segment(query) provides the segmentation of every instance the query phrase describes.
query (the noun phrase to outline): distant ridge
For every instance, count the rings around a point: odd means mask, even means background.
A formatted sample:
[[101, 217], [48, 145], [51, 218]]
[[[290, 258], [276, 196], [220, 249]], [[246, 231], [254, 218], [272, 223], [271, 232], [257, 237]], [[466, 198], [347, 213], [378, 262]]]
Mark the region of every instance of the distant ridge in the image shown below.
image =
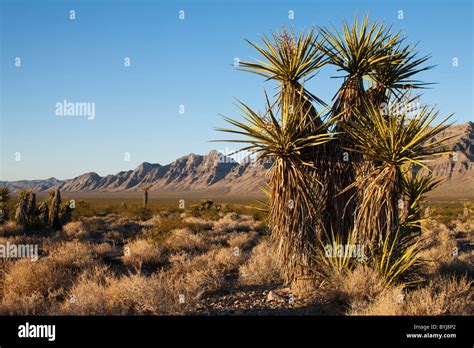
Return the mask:
[[74, 178], [60, 181], [54, 178], [43, 180], [28, 180], [1, 182], [15, 191], [23, 189], [28, 189], [39, 192], [57, 188], [65, 192], [122, 192], [139, 190], [146, 184], [151, 186], [150, 191], [158, 190], [174, 192], [204, 190], [211, 188], [217, 192], [230, 193], [257, 192], [266, 179], [264, 174], [271, 166], [272, 160], [246, 161], [240, 164], [228, 157], [212, 149], [208, 155], [189, 154], [178, 159], [167, 165], [156, 164], [144, 162], [133, 170], [122, 171], [114, 175], [101, 176], [94, 172], [85, 173]]

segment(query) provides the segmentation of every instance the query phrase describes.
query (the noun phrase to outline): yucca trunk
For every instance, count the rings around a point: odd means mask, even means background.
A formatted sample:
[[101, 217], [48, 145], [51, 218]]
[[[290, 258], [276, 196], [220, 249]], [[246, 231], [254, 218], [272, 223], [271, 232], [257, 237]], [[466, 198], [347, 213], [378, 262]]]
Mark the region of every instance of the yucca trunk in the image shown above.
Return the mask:
[[34, 226], [36, 223], [37, 214], [36, 213], [36, 194], [32, 192], [28, 192], [27, 209], [26, 213], [27, 215], [27, 222], [29, 226]]
[[327, 234], [333, 231], [341, 236], [342, 240], [346, 240], [350, 234], [354, 227], [355, 210], [359, 202], [360, 197], [355, 188], [347, 188], [356, 181], [357, 177], [361, 175], [367, 171], [367, 163], [363, 161], [362, 155], [355, 153], [351, 153], [347, 149], [353, 147], [354, 142], [350, 135], [345, 131], [345, 124], [355, 119], [362, 110], [363, 100], [365, 94], [362, 79], [357, 77], [347, 79], [339, 91], [339, 93], [332, 110], [332, 115], [339, 115], [339, 121], [337, 122], [335, 131], [339, 134], [338, 139], [331, 143], [326, 154], [328, 163], [326, 181], [327, 188], [326, 203], [327, 211], [326, 215], [325, 228]]
[[59, 213], [60, 215], [61, 197], [59, 189], [55, 189], [54, 193], [50, 194], [50, 199], [51, 199], [50, 203], [49, 218], [49, 225], [54, 228], [61, 228], [61, 223]]
[[44, 227], [48, 226], [49, 218], [49, 211], [48, 206], [46, 202], [41, 202], [38, 209], [39, 213], [38, 217], [38, 221], [42, 227]]
[[146, 209], [148, 204], [148, 190], [144, 190], [143, 195], [143, 208]]
[[18, 194], [18, 201], [15, 214], [15, 222], [19, 225], [27, 226], [28, 218], [27, 212], [28, 208], [28, 195], [26, 191], [20, 191]]
[[7, 186], [0, 186], [0, 224], [6, 223], [5, 222], [9, 220], [8, 212], [7, 208], [10, 197], [10, 192]]
[[314, 254], [318, 239], [317, 228], [318, 228], [317, 211], [309, 203], [302, 200], [309, 190], [313, 189], [314, 184], [305, 171], [300, 167], [283, 158], [278, 158], [275, 163], [271, 183], [271, 188], [269, 222], [272, 232], [272, 238], [276, 241], [279, 264], [285, 284], [291, 286], [295, 292], [304, 291], [312, 282], [311, 275], [314, 259]]

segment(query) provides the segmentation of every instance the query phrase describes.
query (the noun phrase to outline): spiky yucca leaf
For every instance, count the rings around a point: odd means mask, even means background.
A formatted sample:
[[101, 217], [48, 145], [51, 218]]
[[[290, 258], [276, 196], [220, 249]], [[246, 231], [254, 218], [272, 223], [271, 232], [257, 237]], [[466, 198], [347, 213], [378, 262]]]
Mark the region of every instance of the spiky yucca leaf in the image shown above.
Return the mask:
[[421, 205], [427, 193], [433, 190], [442, 180], [440, 179], [434, 179], [430, 173], [426, 175], [421, 175], [419, 172], [415, 173], [408, 171], [403, 177], [403, 193], [406, 198], [407, 204], [406, 214], [403, 219], [402, 224], [405, 230], [421, 233], [421, 225], [424, 220], [422, 217], [422, 209]]
[[365, 16], [361, 23], [356, 15], [351, 26], [344, 20], [342, 24], [342, 32], [340, 33], [332, 26], [332, 31], [323, 27], [318, 30], [324, 39], [320, 48], [328, 58], [329, 63], [335, 65], [341, 70], [346, 72], [348, 77], [363, 77], [369, 74], [377, 64], [396, 58], [395, 54], [388, 51], [390, 48], [399, 44], [401, 40], [400, 33], [391, 34], [390, 29], [383, 25], [380, 21], [370, 24], [368, 16]]
[[359, 114], [357, 120], [348, 123], [345, 127], [355, 141], [354, 147], [347, 149], [367, 156], [371, 160], [399, 167], [408, 164], [417, 165], [426, 168], [425, 162], [436, 156], [449, 153], [444, 149], [448, 140], [453, 138], [453, 136], [444, 137], [431, 141], [436, 136], [446, 130], [451, 125], [445, 123], [451, 116], [447, 117], [435, 126], [430, 126], [440, 113], [433, 108], [422, 107], [413, 118], [409, 118], [405, 110], [398, 114], [385, 116], [376, 105], [370, 103], [366, 107], [366, 112]]
[[[352, 269], [356, 264], [365, 261], [365, 255], [363, 247], [359, 242], [356, 234], [353, 230], [346, 237], [344, 233], [335, 233], [332, 228], [330, 234], [326, 232], [319, 240], [320, 244], [315, 253], [315, 264], [318, 266], [314, 268], [315, 273], [325, 278], [329, 277], [333, 274], [342, 274], [347, 271]], [[360, 250], [363, 254], [354, 256], [350, 249], [357, 246], [360, 246]], [[340, 248], [342, 252], [339, 252], [338, 248]]]
[[421, 67], [430, 57], [429, 55], [418, 57], [418, 53], [415, 46], [408, 45], [402, 46], [403, 37], [397, 44], [385, 48], [388, 59], [381, 61], [370, 70], [368, 74], [368, 79], [372, 82], [372, 86], [367, 91], [372, 102], [377, 105], [387, 101], [392, 95], [399, 100], [403, 97], [406, 90], [424, 88], [430, 84], [419, 80], [413, 79], [413, 76], [419, 73], [433, 68], [434, 66]]
[[295, 34], [293, 29], [289, 34], [283, 26], [282, 32], [272, 33], [270, 40], [267, 36], [262, 36], [263, 46], [259, 45], [248, 40], [245, 40], [262, 55], [263, 60], [257, 59], [254, 62], [246, 61], [239, 63], [240, 70], [253, 73], [264, 77], [268, 80], [276, 80], [279, 84], [281, 98], [285, 92], [291, 94], [295, 91], [301, 92], [304, 97], [309, 101], [325, 105], [323, 101], [307, 90], [301, 87], [305, 81], [311, 79], [314, 75], [326, 62], [323, 54], [319, 51], [318, 46], [313, 43], [318, 40], [314, 36], [314, 30], [312, 29], [307, 33]]
[[402, 281], [406, 287], [420, 280], [405, 279], [407, 275], [417, 271], [422, 264], [421, 256], [422, 244], [420, 240], [416, 239], [404, 239], [400, 238], [399, 229], [391, 232], [382, 240], [374, 244], [369, 244], [369, 262], [379, 273], [385, 280], [387, 287], [397, 281]]

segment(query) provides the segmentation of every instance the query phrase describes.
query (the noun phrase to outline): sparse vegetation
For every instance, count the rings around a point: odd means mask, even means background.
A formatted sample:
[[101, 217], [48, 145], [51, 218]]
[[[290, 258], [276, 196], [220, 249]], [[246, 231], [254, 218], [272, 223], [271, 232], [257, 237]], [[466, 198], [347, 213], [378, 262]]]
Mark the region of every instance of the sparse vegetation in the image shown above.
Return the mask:
[[[322, 284], [306, 297], [298, 298], [291, 306], [286, 299], [292, 289], [285, 288], [278, 266], [276, 250], [266, 228], [249, 215], [226, 213], [212, 220], [194, 217], [191, 209], [176, 213], [164, 209], [148, 220], [142, 221], [115, 214], [91, 218], [85, 217], [47, 235], [30, 230], [26, 236], [24, 227], [9, 222], [0, 227], [0, 242], [39, 244], [39, 260], [35, 262], [28, 259], [2, 259], [0, 265], [0, 314], [73, 314], [116, 315], [218, 313], [224, 309], [263, 313], [287, 312], [320, 314], [381, 315], [472, 314], [472, 266], [474, 262], [468, 245], [474, 241], [474, 221], [469, 217], [466, 222], [454, 218], [449, 226], [430, 218], [423, 222], [424, 247], [421, 256], [426, 261], [422, 270], [426, 280], [411, 287], [396, 284], [388, 285], [381, 274], [368, 264], [355, 262], [351, 268], [341, 268], [340, 272], [329, 273]], [[460, 246], [457, 257], [453, 253], [455, 246]], [[189, 224], [203, 226], [192, 230]], [[462, 213], [464, 205], [460, 204], [457, 210]], [[233, 303], [247, 297], [247, 302]]]
[[[271, 313], [361, 315], [473, 315], [473, 278], [474, 208], [470, 202], [431, 202], [426, 198], [439, 181], [422, 172], [427, 160], [446, 152], [445, 120], [435, 126], [438, 113], [429, 107], [391, 109], [388, 105], [412, 102], [412, 90], [427, 85], [413, 78], [418, 73], [432, 67], [424, 66], [429, 57], [419, 57], [400, 32], [394, 33], [381, 22], [370, 24], [367, 17], [360, 23], [357, 17], [351, 25], [343, 22], [342, 32], [325, 28], [299, 33], [282, 31], [263, 38], [263, 46], [249, 42], [264, 58], [253, 62], [241, 62], [239, 68], [277, 82], [277, 91], [274, 101], [265, 93], [265, 112], [259, 113], [239, 101], [244, 122], [225, 117], [233, 127], [219, 130], [245, 137], [232, 142], [248, 144], [242, 149], [255, 151], [260, 159], [271, 159], [269, 186], [266, 190], [267, 204], [263, 209], [206, 199], [166, 204], [149, 197], [150, 184], [143, 186], [136, 199], [62, 201], [61, 193], [57, 187], [37, 206], [36, 192], [21, 190], [13, 200], [7, 187], [0, 186], [0, 243], [38, 245], [38, 260], [7, 258], [0, 259], [0, 314], [30, 314], [161, 315], [235, 313]], [[330, 106], [309, 91], [305, 83], [327, 64], [346, 74]]]

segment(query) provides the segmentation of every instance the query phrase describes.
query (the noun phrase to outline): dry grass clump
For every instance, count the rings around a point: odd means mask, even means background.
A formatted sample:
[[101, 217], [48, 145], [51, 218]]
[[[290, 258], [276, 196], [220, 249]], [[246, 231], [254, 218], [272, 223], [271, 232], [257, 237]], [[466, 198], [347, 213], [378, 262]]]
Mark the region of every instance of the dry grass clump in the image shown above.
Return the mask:
[[416, 290], [407, 294], [403, 307], [403, 315], [474, 315], [473, 300], [474, 302], [473, 282], [469, 280], [465, 277], [461, 278], [449, 277], [437, 277], [430, 282], [427, 286]]
[[470, 254], [464, 253], [466, 254], [461, 254], [447, 261], [441, 261], [437, 268], [437, 273], [443, 275], [447, 275], [466, 276], [470, 279], [474, 279], [474, 254]]
[[175, 250], [183, 250], [187, 251], [198, 250], [206, 250], [210, 247], [206, 239], [202, 234], [193, 232], [187, 228], [181, 228], [172, 231], [170, 236], [169, 236], [164, 244], [166, 247]]
[[[64, 314], [135, 315], [151, 314], [166, 315], [183, 313], [194, 308], [198, 300], [205, 294], [211, 291], [219, 290], [223, 286], [225, 274], [235, 269], [239, 261], [239, 256], [234, 255], [231, 249], [219, 249], [191, 258], [182, 253], [172, 257], [172, 266], [168, 269], [157, 272], [147, 278], [140, 273], [123, 276], [119, 278], [114, 276], [104, 268], [91, 269], [83, 273], [71, 289], [68, 296], [61, 305], [60, 312]], [[74, 301], [69, 300], [74, 297]]]
[[3, 283], [3, 295], [0, 312], [12, 314], [41, 313], [46, 307], [48, 301], [64, 295], [64, 290], [71, 286], [73, 281], [83, 269], [92, 268], [95, 262], [91, 250], [87, 245], [77, 242], [66, 242], [58, 245], [53, 249], [49, 250], [49, 255], [41, 258], [37, 261], [33, 262], [29, 259], [22, 259], [17, 261], [13, 264], [5, 275]]
[[467, 275], [472, 278], [474, 270], [474, 256], [469, 248], [474, 238], [474, 227], [469, 223], [459, 223], [453, 222], [446, 225], [432, 220], [432, 228], [424, 230], [423, 236], [426, 241], [426, 247], [422, 254], [422, 258], [428, 261], [427, 267], [425, 267], [425, 272], [431, 274], [442, 274], [447, 275], [452, 274], [463, 275]]
[[115, 247], [108, 243], [95, 243], [90, 245], [92, 254], [98, 257], [99, 258], [101, 258], [115, 254], [117, 254], [117, 250]]
[[227, 214], [215, 222], [214, 223], [214, 230], [216, 231], [229, 232], [233, 231], [242, 232], [246, 232], [251, 230], [255, 230], [259, 229], [262, 223], [258, 221], [255, 221], [253, 217], [245, 215], [241, 215], [234, 213], [227, 213]]
[[351, 304], [351, 310], [348, 314], [355, 315], [471, 315], [474, 313], [473, 300], [472, 282], [465, 277], [461, 278], [449, 277], [437, 277], [426, 285], [413, 290], [405, 291], [400, 287], [393, 287], [385, 289], [373, 302], [362, 304], [354, 300]]
[[436, 270], [437, 265], [441, 263], [452, 259], [456, 249], [455, 233], [447, 228], [444, 224], [440, 224], [435, 222], [433, 228], [429, 230], [423, 230], [422, 238], [425, 240], [425, 248], [421, 253], [421, 258], [427, 261], [425, 268], [425, 272], [432, 273]]
[[119, 233], [122, 237], [123, 238], [130, 238], [136, 236], [142, 230], [143, 226], [138, 222], [134, 220], [125, 218], [122, 217], [116, 221], [114, 221], [108, 224], [108, 230], [114, 231]]
[[34, 292], [30, 294], [23, 296], [15, 296], [9, 295], [5, 296], [0, 305], [0, 315], [45, 315], [49, 313], [54, 310], [45, 300], [44, 296], [38, 292]]
[[63, 226], [63, 230], [65, 234], [68, 238], [71, 238], [80, 240], [84, 240], [90, 238], [90, 234], [87, 230], [83, 222], [81, 221], [72, 221], [74, 222], [70, 222]]
[[140, 221], [139, 224], [145, 228], [150, 228], [154, 226], [159, 224], [162, 220], [162, 218], [160, 214], [155, 214], [149, 219], [144, 221]]
[[353, 307], [360, 308], [364, 308], [374, 301], [386, 289], [386, 285], [382, 277], [374, 270], [364, 265], [358, 265], [352, 270], [346, 270], [340, 273], [334, 273], [327, 278], [321, 285], [321, 292], [324, 298], [333, 306], [335, 314], [344, 314]]
[[127, 244], [124, 248], [124, 255], [122, 259], [125, 265], [131, 266], [135, 268], [140, 269], [144, 267], [150, 268], [151, 267], [155, 268], [164, 265], [167, 261], [167, 254], [163, 247], [157, 246], [147, 240], [142, 239], [138, 239]]
[[264, 238], [252, 251], [250, 257], [247, 263], [244, 264], [239, 267], [239, 281], [244, 284], [249, 285], [253, 285], [276, 284], [282, 281], [277, 264], [277, 259], [275, 254], [275, 250], [272, 246], [272, 244], [268, 238]]
[[394, 287], [387, 288], [380, 292], [376, 298], [371, 303], [365, 300], [355, 299], [350, 302], [350, 307], [347, 313], [349, 315], [404, 315], [403, 310], [403, 302], [405, 299], [405, 294], [402, 286], [392, 286]]
[[213, 225], [212, 221], [196, 217], [190, 216], [191, 217], [186, 217], [182, 220], [184, 221], [186, 227], [195, 233], [200, 233], [206, 231], [212, 230], [213, 226]]
[[0, 226], [0, 236], [2, 236], [7, 237], [24, 233], [24, 229], [22, 226], [18, 225], [13, 221], [7, 221], [7, 222], [1, 225]]
[[173, 258], [173, 264], [169, 271], [172, 274], [182, 276], [184, 288], [182, 290], [191, 298], [196, 299], [207, 293], [221, 289], [225, 284], [225, 276], [232, 273], [237, 272], [238, 266], [247, 257], [242, 253], [237, 253], [231, 248], [220, 248], [211, 250], [203, 254], [194, 257], [184, 254], [178, 257]]
[[256, 242], [258, 234], [254, 231], [249, 231], [251, 232], [235, 232], [230, 235], [227, 242], [230, 247], [234, 248], [238, 248], [242, 250], [247, 250], [254, 246]]
[[169, 314], [175, 306], [169, 302], [170, 297], [167, 290], [168, 282], [161, 272], [148, 277], [138, 273], [118, 278], [109, 273], [106, 268], [98, 268], [93, 270], [83, 273], [76, 284], [72, 287], [66, 300], [61, 304], [60, 311], [62, 314], [97, 315], [128, 315]]

